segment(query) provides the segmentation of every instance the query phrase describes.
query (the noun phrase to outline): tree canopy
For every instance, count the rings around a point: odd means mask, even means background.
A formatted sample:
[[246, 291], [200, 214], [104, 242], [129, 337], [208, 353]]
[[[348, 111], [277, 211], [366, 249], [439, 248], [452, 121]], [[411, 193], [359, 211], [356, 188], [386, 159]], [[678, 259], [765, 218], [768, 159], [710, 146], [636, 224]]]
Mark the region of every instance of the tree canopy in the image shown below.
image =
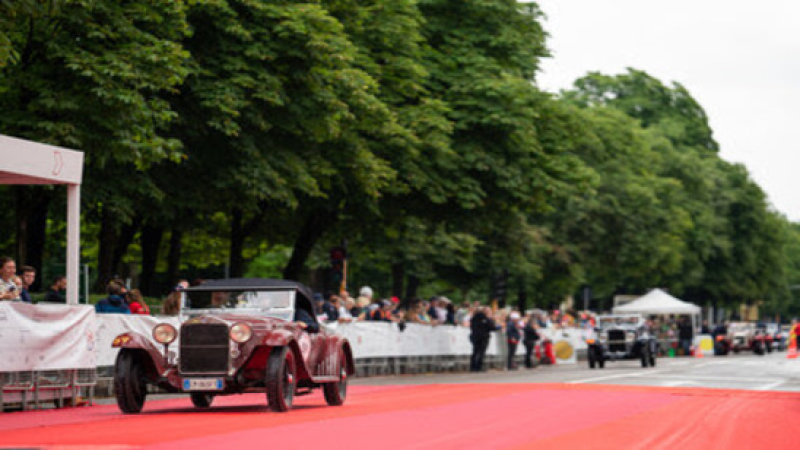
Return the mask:
[[[541, 59], [548, 57], [547, 36], [537, 4], [504, 0], [289, 0], [111, 1], [61, 0], [0, 3], [0, 132], [86, 151], [83, 259], [93, 268], [98, 288], [115, 275], [135, 275], [146, 294], [159, 295], [179, 277], [278, 276], [306, 281], [319, 290], [335, 289], [327, 274], [329, 248], [347, 244], [350, 283], [373, 285], [379, 293], [408, 297], [445, 294], [454, 298], [484, 300], [499, 296], [524, 306], [551, 306], [589, 286], [600, 309], [617, 293], [641, 293], [657, 285], [697, 303], [729, 307], [758, 301], [773, 313], [798, 312], [800, 230], [773, 209], [744, 166], [722, 160], [705, 111], [680, 82], [665, 83], [636, 68], [620, 74], [589, 73], [558, 95], [541, 91], [535, 83]], [[0, 203], [15, 214], [0, 218], [0, 225], [17, 231], [0, 242], [5, 252], [56, 274], [60, 248], [50, 240], [65, 222], [51, 188], [5, 188]]]

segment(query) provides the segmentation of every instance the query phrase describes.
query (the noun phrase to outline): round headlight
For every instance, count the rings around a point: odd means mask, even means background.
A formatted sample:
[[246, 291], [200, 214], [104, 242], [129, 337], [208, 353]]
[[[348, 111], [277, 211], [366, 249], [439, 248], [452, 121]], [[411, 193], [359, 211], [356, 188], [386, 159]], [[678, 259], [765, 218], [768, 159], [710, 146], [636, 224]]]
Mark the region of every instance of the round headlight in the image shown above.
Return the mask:
[[177, 332], [174, 326], [167, 324], [163, 323], [157, 325], [153, 330], [153, 338], [158, 342], [162, 344], [170, 344], [175, 340], [177, 336]]
[[252, 336], [252, 328], [248, 325], [244, 323], [235, 323], [230, 329], [229, 335], [231, 340], [241, 344], [246, 342], [250, 340]]

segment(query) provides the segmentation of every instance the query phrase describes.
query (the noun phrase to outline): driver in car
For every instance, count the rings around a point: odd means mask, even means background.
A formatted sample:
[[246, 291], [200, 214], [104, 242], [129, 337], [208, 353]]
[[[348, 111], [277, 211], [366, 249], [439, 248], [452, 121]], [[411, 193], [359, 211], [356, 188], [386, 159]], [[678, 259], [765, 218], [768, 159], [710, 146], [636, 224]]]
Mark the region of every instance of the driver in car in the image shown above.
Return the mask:
[[300, 326], [304, 331], [311, 333], [317, 333], [319, 330], [319, 325], [309, 313], [305, 309], [301, 308], [296, 308], [294, 315], [294, 322]]

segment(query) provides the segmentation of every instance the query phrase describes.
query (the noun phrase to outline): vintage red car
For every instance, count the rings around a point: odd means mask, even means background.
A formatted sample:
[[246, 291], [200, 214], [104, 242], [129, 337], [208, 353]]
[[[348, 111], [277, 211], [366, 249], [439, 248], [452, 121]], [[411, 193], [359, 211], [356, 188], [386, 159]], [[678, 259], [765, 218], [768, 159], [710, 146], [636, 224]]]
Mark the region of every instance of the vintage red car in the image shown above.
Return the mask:
[[118, 407], [125, 413], [140, 413], [145, 402], [148, 384], [156, 385], [169, 393], [189, 393], [193, 404], [201, 408], [209, 407], [215, 396], [265, 391], [268, 404], [273, 410], [284, 412], [291, 408], [294, 396], [307, 394], [321, 387], [328, 405], [342, 405], [346, 399], [348, 377], [355, 373], [351, 347], [346, 339], [319, 327], [311, 290], [304, 285], [291, 281], [266, 279], [228, 279], [209, 281], [199, 286], [186, 289], [182, 294], [181, 324], [179, 330], [167, 322], [153, 327], [152, 338], [131, 331], [117, 336], [112, 345], [121, 349], [116, 360], [114, 386]]

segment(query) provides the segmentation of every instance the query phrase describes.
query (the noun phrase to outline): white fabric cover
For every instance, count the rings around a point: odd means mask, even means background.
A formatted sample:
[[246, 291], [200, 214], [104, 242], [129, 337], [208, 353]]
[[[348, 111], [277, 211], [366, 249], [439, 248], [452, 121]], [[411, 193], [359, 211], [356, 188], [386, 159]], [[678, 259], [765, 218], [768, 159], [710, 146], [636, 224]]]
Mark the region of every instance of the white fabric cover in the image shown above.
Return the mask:
[[628, 304], [614, 308], [613, 311], [616, 314], [631, 313], [638, 313], [646, 315], [662, 315], [666, 314], [685, 315], [699, 315], [701, 311], [700, 307], [691, 303], [680, 300], [672, 296], [663, 290], [657, 288], [652, 290], [647, 294]]

